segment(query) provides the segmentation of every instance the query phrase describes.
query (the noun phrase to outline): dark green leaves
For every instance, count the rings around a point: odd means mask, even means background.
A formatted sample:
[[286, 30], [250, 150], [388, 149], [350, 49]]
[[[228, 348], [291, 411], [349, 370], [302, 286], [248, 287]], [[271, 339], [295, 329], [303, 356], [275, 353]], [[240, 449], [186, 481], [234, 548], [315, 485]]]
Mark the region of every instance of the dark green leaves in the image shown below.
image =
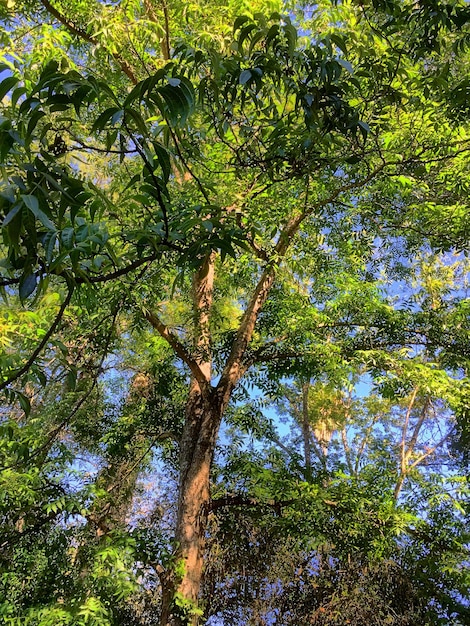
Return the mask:
[[40, 222], [44, 226], [49, 230], [53, 231], [55, 230], [55, 226], [43, 211], [39, 208], [39, 204], [38, 200], [35, 196], [31, 195], [22, 195], [21, 197], [23, 201], [26, 206], [31, 212]]
[[14, 76], [10, 76], [6, 78], [0, 83], [0, 101], [4, 98], [7, 93], [17, 84], [19, 79]]
[[240, 75], [239, 80], [240, 85], [243, 85], [250, 81], [252, 77], [252, 73], [251, 70], [243, 70]]
[[112, 125], [121, 120], [123, 115], [123, 110], [119, 107], [112, 107], [107, 109], [99, 115], [93, 124], [91, 131], [93, 133], [104, 129], [108, 122]]
[[[171, 128], [186, 124], [195, 106], [194, 88], [188, 78], [176, 75], [172, 63], [139, 83], [123, 99], [107, 84], [91, 76], [85, 77], [74, 71], [62, 73], [56, 61], [46, 65], [36, 84], [27, 90], [16, 76], [9, 76], [0, 83], [0, 96], [12, 93], [8, 118], [0, 118], [0, 157], [3, 165], [16, 174], [7, 181], [8, 193], [4, 192], [2, 199], [4, 241], [8, 249], [8, 260], [4, 262], [16, 279], [22, 301], [33, 294], [45, 275], [55, 273], [74, 281], [74, 276], [83, 280], [83, 272], [103, 270], [112, 258], [116, 262], [120, 254], [113, 249], [105, 229], [93, 222], [106, 210], [113, 210], [113, 205], [92, 181], [84, 185], [78, 166], [68, 162], [67, 155], [76, 148], [76, 142], [88, 145], [90, 152], [118, 152], [120, 163], [129, 155], [134, 159], [137, 154], [141, 162], [142, 174], [134, 176], [131, 183], [143, 203], [157, 207], [164, 215], [169, 201], [168, 185], [172, 170], [170, 152], [167, 146]], [[161, 230], [162, 237], [169, 238], [168, 226]], [[151, 248], [159, 244], [152, 238]]]
[[21, 279], [19, 285], [19, 296], [22, 301], [26, 300], [35, 290], [37, 285], [37, 276], [34, 274], [25, 274]]

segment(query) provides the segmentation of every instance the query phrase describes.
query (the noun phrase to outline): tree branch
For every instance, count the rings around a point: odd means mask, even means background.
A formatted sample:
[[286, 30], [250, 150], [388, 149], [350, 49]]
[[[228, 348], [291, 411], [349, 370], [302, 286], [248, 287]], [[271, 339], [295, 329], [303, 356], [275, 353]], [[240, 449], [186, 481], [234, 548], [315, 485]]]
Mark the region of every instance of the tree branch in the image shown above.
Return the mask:
[[406, 440], [409, 421], [419, 387], [415, 387], [414, 389], [406, 412], [405, 419], [402, 431], [401, 452], [401, 457], [400, 468], [402, 474], [406, 472], [407, 450]]
[[193, 342], [197, 362], [206, 379], [210, 381], [211, 375], [212, 360], [210, 334], [210, 322], [213, 299], [213, 295], [215, 271], [215, 252], [207, 254], [202, 265], [196, 270], [193, 276], [192, 291], [195, 336]]
[[148, 310], [144, 310], [144, 315], [147, 320], [152, 326], [167, 342], [172, 348], [176, 354], [189, 368], [193, 376], [202, 387], [207, 387], [209, 381], [197, 362], [188, 351], [178, 338], [155, 314]]
[[[49, 0], [39, 0], [48, 13], [49, 13], [54, 17], [73, 34], [83, 40], [96, 45], [99, 44], [99, 40], [85, 30], [76, 25], [53, 6]], [[110, 53], [122, 71], [126, 74], [133, 84], [137, 84], [138, 80], [129, 64], [117, 53], [111, 53]]]
[[409, 469], [412, 469], [418, 465], [424, 460], [431, 455], [441, 446], [448, 440], [455, 430], [455, 425], [432, 447], [427, 450], [422, 454], [411, 464], [410, 463]]
[[[129, 273], [147, 263], [149, 263], [157, 259], [157, 254], [152, 254], [132, 262], [128, 265], [107, 274], [100, 275], [82, 276], [72, 279], [76, 285], [103, 283], [124, 276]], [[0, 279], [0, 287], [8, 286], [18, 284], [21, 278], [13, 278], [11, 279]], [[66, 273], [57, 273], [53, 272], [50, 274], [60, 277], [65, 277]]]
[[[208, 511], [212, 512], [224, 507], [231, 506], [254, 507], [269, 507], [274, 509], [278, 515], [280, 515], [283, 507], [289, 506], [297, 502], [297, 499], [279, 500], [270, 499], [268, 500], [260, 500], [256, 498], [232, 494], [217, 499], [211, 500], [208, 506]], [[338, 503], [330, 500], [322, 499], [323, 503], [334, 508]]]
[[83, 284], [93, 284], [105, 282], [124, 276], [145, 264], [156, 260], [158, 257], [156, 253], [143, 257], [132, 262], [128, 265], [108, 274], [94, 276], [78, 277], [74, 280], [77, 285]]
[[212, 512], [224, 507], [231, 506], [254, 507], [269, 507], [274, 509], [279, 514], [281, 513], [282, 507], [291, 505], [296, 501], [292, 499], [283, 501], [269, 500], [260, 500], [255, 498], [236, 495], [227, 495], [227, 496], [211, 500], [208, 506], [208, 511]]
[[[285, 255], [304, 220], [317, 210], [331, 203], [343, 193], [364, 186], [384, 170], [388, 166], [396, 163], [383, 163], [365, 177], [342, 186], [337, 189], [326, 198], [314, 204], [304, 208], [301, 212], [289, 219], [282, 229], [277, 243], [274, 249], [274, 253], [262, 274], [242, 318], [228, 358], [217, 387], [223, 404], [228, 402], [232, 391], [249, 365], [242, 365], [242, 359], [251, 340], [258, 316], [268, 297], [275, 279], [278, 265]], [[306, 192], [306, 200], [308, 197], [308, 186]]]
[[37, 347], [23, 366], [8, 378], [0, 384], [0, 392], [13, 382], [15, 381], [27, 372], [46, 345], [60, 323], [66, 308], [70, 302], [73, 293], [73, 289], [70, 289], [67, 294], [52, 325], [50, 327]]
[[[166, 62], [170, 57], [170, 44], [169, 21], [168, 8], [166, 0], [161, 0], [164, 18], [164, 24], [165, 22], [164, 31], [165, 35], [163, 40], [161, 42], [161, 50], [163, 58]], [[152, 22], [158, 25], [158, 20], [153, 6], [151, 0], [144, 0], [144, 4], [147, 15]]]
[[[42, 454], [43, 452], [47, 452], [55, 439], [64, 427], [69, 423], [73, 416], [77, 413], [88, 398], [93, 390], [97, 386], [98, 377], [102, 369], [103, 364], [108, 352], [116, 319], [119, 312], [119, 305], [113, 309], [111, 328], [107, 336], [104, 348], [99, 362], [96, 368], [90, 388], [86, 390], [74, 405], [67, 417], [50, 431], [45, 442], [38, 448], [33, 451], [27, 458], [28, 462]], [[0, 468], [1, 472], [21, 465], [24, 461], [17, 462], [9, 466]]]

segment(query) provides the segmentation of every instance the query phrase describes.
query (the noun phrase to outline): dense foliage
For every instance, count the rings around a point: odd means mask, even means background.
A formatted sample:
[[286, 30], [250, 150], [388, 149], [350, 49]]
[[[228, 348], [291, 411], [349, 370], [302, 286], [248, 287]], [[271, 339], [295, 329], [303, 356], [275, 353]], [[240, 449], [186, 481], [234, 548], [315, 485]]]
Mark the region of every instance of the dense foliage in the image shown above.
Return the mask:
[[53, 625], [314, 624], [462, 625], [468, 622], [468, 483], [464, 465], [469, 406], [470, 311], [468, 294], [469, 194], [468, 54], [470, 10], [466, 2], [381, 0], [282, 5], [276, 2], [174, 3], [145, 1], [11, 0], [1, 6], [0, 144], [2, 235], [0, 270], [0, 390], [5, 394], [0, 424], [0, 617], [6, 625]]

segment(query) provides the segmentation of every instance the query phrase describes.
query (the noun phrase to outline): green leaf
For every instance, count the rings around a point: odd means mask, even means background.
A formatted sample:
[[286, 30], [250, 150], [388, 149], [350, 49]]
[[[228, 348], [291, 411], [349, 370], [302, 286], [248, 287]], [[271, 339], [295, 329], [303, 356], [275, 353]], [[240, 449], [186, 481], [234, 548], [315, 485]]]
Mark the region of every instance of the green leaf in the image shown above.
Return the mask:
[[168, 120], [173, 124], [184, 124], [191, 112], [192, 108], [184, 92], [178, 87], [173, 87], [170, 85], [165, 85], [157, 90], [165, 102], [165, 106], [163, 111]]
[[13, 86], [17, 84], [19, 80], [16, 76], [11, 76], [7, 78], [0, 82], [0, 101], [2, 100], [7, 93], [11, 90]]
[[37, 198], [32, 195], [22, 195], [21, 197], [23, 201], [26, 206], [33, 214], [48, 230], [52, 231], [56, 230], [55, 226], [43, 211], [39, 208], [39, 204]]
[[258, 28], [255, 24], [252, 23], [248, 25], [241, 29], [240, 34], [238, 40], [239, 49], [242, 50], [244, 41], [249, 37], [250, 33]]
[[123, 110], [119, 107], [111, 107], [102, 112], [95, 121], [92, 127], [91, 132], [95, 132], [103, 130], [104, 128], [110, 120], [114, 123], [121, 118], [123, 114]]
[[19, 296], [22, 301], [26, 300], [35, 290], [37, 285], [37, 277], [34, 273], [30, 273], [25, 275], [23, 275], [20, 281], [19, 286]]
[[294, 54], [296, 48], [297, 42], [297, 29], [290, 22], [286, 23], [283, 28], [288, 44], [288, 52], [290, 57], [292, 58]]
[[367, 123], [363, 121], [359, 121], [358, 124], [358, 126], [362, 134], [364, 139], [366, 139], [368, 135], [371, 131], [370, 127]]
[[64, 229], [63, 230], [61, 234], [61, 239], [63, 244], [67, 250], [71, 250], [72, 249], [74, 244], [75, 232], [73, 228], [72, 227], [68, 227]]
[[338, 48], [345, 54], [347, 54], [347, 51], [346, 44], [343, 38], [339, 35], [333, 33], [329, 35], [330, 40], [334, 43], [335, 43]]
[[11, 103], [13, 107], [16, 107], [19, 98], [27, 93], [27, 89], [23, 86], [18, 87], [12, 91], [11, 99]]
[[73, 368], [68, 371], [66, 378], [67, 387], [72, 391], [76, 390], [77, 376], [77, 368]]
[[4, 219], [2, 226], [5, 227], [9, 224], [22, 209], [22, 205], [21, 204], [17, 204], [11, 209]]
[[189, 114], [193, 110], [195, 103], [195, 94], [194, 89], [191, 82], [187, 78], [181, 77], [179, 86], [180, 92], [185, 98], [189, 109]]
[[[31, 411], [31, 403], [29, 398], [24, 394], [20, 392], [16, 392], [17, 397], [21, 408], [24, 412], [26, 417], [28, 417]], [[26, 451], [23, 447], [22, 452], [23, 459], [27, 459], [29, 456], [29, 448], [25, 445]]]
[[350, 62], [342, 58], [338, 58], [340, 59], [337, 59], [338, 63], [344, 68], [351, 74], [355, 73], [354, 72], [354, 69]]
[[252, 77], [252, 73], [251, 70], [247, 69], [241, 72], [239, 79], [239, 84], [242, 85], [246, 84]]
[[127, 108], [124, 112], [124, 119], [127, 124], [131, 120], [133, 120], [137, 129], [144, 137], [148, 135], [148, 129], [146, 124], [141, 114], [136, 109]]
[[171, 172], [171, 167], [170, 156], [168, 152], [162, 145], [155, 141], [153, 144], [158, 164], [162, 170], [164, 183], [167, 183], [169, 179]]
[[248, 21], [250, 21], [249, 17], [245, 15], [246, 16], [239, 16], [235, 19], [233, 29], [234, 34], [243, 24], [244, 24]]
[[45, 255], [47, 263], [51, 263], [53, 256], [54, 251], [57, 240], [57, 232], [53, 231], [48, 231], [45, 236], [43, 242], [43, 246], [45, 250]]
[[40, 119], [46, 115], [45, 112], [40, 109], [36, 109], [31, 116], [29, 122], [28, 121], [27, 134], [29, 136], [31, 136], [37, 125]]

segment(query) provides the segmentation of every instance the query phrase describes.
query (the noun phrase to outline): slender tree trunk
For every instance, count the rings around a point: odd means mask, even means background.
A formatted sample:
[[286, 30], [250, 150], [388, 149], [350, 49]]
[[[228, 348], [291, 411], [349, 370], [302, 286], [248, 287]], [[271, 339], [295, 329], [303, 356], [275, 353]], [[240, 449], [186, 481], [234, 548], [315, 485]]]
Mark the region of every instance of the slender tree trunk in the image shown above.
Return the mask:
[[312, 478], [311, 455], [310, 432], [311, 427], [309, 417], [309, 397], [310, 381], [306, 381], [302, 387], [302, 431], [304, 446], [304, 455], [306, 474], [309, 480], [313, 479]]

